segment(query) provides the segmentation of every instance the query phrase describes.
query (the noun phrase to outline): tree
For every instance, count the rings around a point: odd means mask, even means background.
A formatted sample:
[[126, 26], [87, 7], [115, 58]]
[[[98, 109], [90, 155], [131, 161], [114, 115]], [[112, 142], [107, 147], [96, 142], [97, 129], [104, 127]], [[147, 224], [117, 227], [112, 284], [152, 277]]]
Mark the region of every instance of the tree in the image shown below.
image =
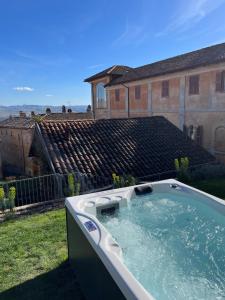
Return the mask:
[[51, 114], [51, 109], [50, 108], [46, 108], [46, 114]]
[[91, 105], [88, 105], [86, 110], [87, 112], [91, 112]]
[[65, 105], [62, 105], [62, 113], [66, 113], [66, 109]]
[[72, 109], [70, 107], [67, 111], [68, 113], [72, 113]]

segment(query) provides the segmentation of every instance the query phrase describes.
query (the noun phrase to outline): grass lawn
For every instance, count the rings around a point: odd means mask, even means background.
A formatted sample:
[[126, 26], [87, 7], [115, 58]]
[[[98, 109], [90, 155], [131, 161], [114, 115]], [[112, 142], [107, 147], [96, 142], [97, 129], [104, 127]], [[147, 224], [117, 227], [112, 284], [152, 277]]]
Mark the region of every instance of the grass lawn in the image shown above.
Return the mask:
[[[76, 300], [83, 299], [79, 287], [67, 261], [66, 230], [65, 217], [65, 213], [64, 209], [60, 209], [49, 212], [6, 221], [0, 225], [0, 300], [34, 300], [38, 299], [45, 300]], [[197, 188], [219, 197], [225, 199], [225, 179], [208, 180], [196, 181], [189, 184]]]
[[4, 222], [0, 226], [0, 300], [32, 299], [30, 300], [41, 299], [56, 300], [63, 299], [67, 300], [71, 299], [75, 300], [82, 299], [81, 293], [75, 279], [74, 275], [71, 270], [67, 261], [66, 231], [65, 218], [65, 212], [63, 208], [42, 214], [38, 214]]
[[216, 196], [220, 198], [225, 199], [225, 178], [222, 178], [218, 179], [214, 179], [197, 181], [189, 183], [192, 186], [206, 192]]

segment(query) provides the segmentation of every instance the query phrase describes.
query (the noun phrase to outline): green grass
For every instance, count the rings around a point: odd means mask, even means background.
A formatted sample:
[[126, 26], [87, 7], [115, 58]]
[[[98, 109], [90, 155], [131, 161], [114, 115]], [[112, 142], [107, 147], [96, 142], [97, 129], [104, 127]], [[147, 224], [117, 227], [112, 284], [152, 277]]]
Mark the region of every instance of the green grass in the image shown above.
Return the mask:
[[218, 179], [214, 179], [197, 181], [189, 183], [192, 186], [196, 188], [211, 194], [223, 199], [225, 199], [225, 178], [222, 178]]
[[38, 299], [58, 299], [81, 299], [81, 295], [72, 271], [67, 261], [66, 231], [65, 218], [65, 211], [63, 209], [53, 211], [4, 222], [0, 226], [0, 300], [29, 299], [33, 300]]
[[[65, 216], [64, 208], [45, 213], [7, 221], [0, 225], [0, 300], [34, 300], [38, 299], [47, 300], [72, 300], [83, 299], [73, 273], [67, 261], [66, 231]], [[225, 199], [225, 179], [213, 179], [209, 180], [196, 181], [189, 184], [197, 188], [221, 198]]]

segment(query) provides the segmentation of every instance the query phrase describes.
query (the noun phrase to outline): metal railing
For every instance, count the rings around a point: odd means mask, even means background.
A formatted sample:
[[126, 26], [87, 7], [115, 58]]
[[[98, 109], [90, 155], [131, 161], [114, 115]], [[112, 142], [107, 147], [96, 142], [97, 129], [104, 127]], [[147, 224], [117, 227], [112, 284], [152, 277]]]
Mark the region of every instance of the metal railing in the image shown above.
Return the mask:
[[[73, 183], [76, 188], [79, 184], [79, 194], [93, 193], [98, 191], [105, 190], [113, 188], [113, 182], [112, 178], [103, 177], [99, 176], [91, 176], [86, 174], [78, 173], [73, 173], [69, 174], [51, 174], [37, 177], [29, 178], [7, 182], [2, 182], [0, 185], [0, 202], [1, 200], [1, 188], [4, 192], [4, 197], [7, 199], [11, 187], [15, 187], [16, 193], [15, 201], [15, 206], [18, 207], [31, 204], [40, 203], [44, 204], [49, 201], [53, 201], [66, 198], [65, 197], [76, 195], [71, 189], [69, 182], [69, 175], [73, 177]], [[166, 179], [171, 178], [176, 178], [177, 173], [174, 169], [169, 171], [149, 175], [139, 178], [137, 178], [138, 182], [152, 182]], [[192, 171], [202, 166], [206, 166], [207, 164], [196, 166], [188, 168]]]
[[[51, 174], [42, 176], [11, 181], [7, 182], [1, 182], [0, 187], [4, 192], [4, 198], [7, 199], [9, 194], [10, 188], [14, 187], [16, 191], [15, 206], [18, 207], [31, 204], [39, 203], [43, 203], [53, 200], [57, 200], [62, 199], [66, 197], [75, 195], [71, 191], [69, 185], [68, 174]], [[75, 185], [79, 185], [79, 194], [83, 194], [90, 193], [105, 189], [109, 189], [113, 187], [111, 178], [106, 178], [98, 176], [89, 176], [85, 174], [77, 173], [70, 173], [73, 177]], [[0, 193], [0, 199], [1, 197], [1, 191]]]

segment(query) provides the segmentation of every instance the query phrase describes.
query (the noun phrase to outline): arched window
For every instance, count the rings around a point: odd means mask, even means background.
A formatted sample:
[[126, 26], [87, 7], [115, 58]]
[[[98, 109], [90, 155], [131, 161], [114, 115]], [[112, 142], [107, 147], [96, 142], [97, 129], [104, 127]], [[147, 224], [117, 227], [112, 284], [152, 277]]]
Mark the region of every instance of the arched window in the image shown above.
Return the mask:
[[103, 83], [98, 83], [96, 87], [97, 108], [106, 108], [106, 94], [105, 90], [104, 85]]

